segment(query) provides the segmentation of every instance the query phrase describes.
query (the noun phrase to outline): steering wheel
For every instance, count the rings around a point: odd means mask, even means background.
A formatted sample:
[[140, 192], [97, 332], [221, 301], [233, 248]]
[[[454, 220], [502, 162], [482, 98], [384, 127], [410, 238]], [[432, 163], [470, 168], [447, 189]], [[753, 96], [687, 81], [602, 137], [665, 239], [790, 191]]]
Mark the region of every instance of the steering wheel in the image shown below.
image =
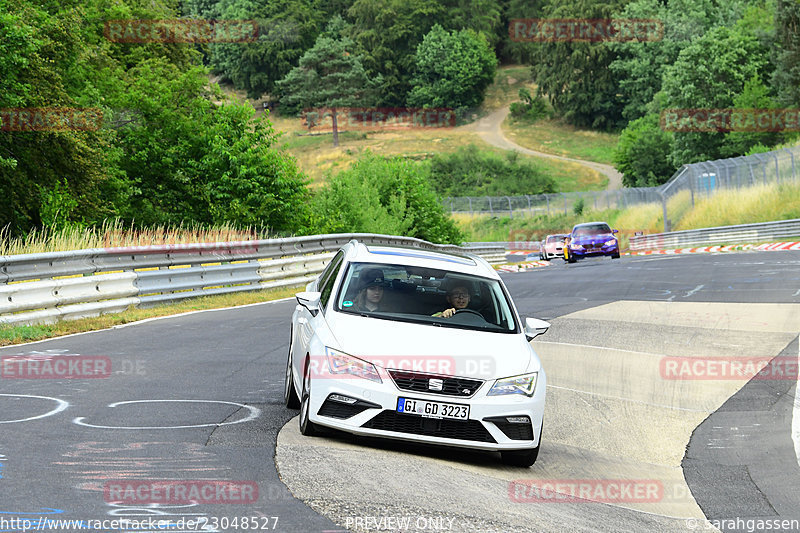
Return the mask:
[[454, 314], [465, 313], [470, 313], [478, 316], [482, 318], [483, 319], [484, 318], [482, 314], [477, 311], [471, 309], [465, 308], [460, 309], [456, 310]]

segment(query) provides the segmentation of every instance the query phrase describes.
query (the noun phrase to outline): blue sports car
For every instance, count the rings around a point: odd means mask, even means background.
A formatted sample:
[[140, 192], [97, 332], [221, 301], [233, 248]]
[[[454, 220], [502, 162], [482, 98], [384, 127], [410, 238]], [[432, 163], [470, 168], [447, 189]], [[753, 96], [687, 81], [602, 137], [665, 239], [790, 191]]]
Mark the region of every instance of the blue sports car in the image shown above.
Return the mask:
[[610, 256], [614, 258], [620, 258], [619, 242], [615, 235], [619, 230], [612, 230], [606, 222], [590, 222], [575, 225], [565, 243], [565, 259], [570, 263], [574, 263], [580, 258], [595, 256]]

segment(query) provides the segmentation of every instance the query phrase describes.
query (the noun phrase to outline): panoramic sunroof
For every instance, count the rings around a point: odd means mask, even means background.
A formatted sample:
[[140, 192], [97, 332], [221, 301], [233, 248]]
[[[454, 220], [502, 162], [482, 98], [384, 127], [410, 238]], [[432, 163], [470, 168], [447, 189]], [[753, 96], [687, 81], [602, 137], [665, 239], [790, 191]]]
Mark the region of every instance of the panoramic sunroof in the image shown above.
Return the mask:
[[383, 247], [379, 248], [368, 247], [367, 248], [370, 253], [378, 255], [383, 255], [409, 257], [428, 259], [437, 261], [448, 262], [466, 265], [476, 265], [475, 261], [468, 257], [447, 252], [435, 252], [427, 253], [418, 249], [411, 249], [387, 248]]

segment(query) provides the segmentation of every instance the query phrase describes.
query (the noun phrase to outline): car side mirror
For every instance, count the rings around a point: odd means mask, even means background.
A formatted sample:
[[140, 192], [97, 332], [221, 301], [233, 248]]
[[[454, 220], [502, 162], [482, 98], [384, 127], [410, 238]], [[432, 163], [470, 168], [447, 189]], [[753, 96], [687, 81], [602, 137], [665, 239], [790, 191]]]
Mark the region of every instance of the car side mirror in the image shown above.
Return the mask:
[[620, 231], [616, 229], [612, 229], [612, 233], [616, 234], [617, 233]]
[[299, 304], [307, 309], [314, 317], [320, 311], [319, 303], [320, 305], [321, 292], [304, 291], [296, 294], [295, 296]]
[[525, 321], [524, 332], [527, 340], [529, 341], [537, 336], [545, 333], [549, 328], [551, 324], [543, 320], [538, 319], [534, 318], [526, 318]]

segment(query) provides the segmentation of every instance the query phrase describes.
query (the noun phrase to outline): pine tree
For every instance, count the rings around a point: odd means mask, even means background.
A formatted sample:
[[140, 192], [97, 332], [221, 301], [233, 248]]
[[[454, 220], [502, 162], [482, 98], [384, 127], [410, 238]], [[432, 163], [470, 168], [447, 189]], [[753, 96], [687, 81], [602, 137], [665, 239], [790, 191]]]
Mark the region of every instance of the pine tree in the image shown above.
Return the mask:
[[282, 80], [277, 84], [281, 95], [281, 106], [300, 108], [308, 108], [331, 107], [334, 146], [338, 146], [337, 108], [345, 107], [374, 105], [380, 79], [370, 79], [364, 69], [361, 57], [351, 52], [356, 49], [354, 42], [336, 31], [333, 36], [326, 34], [319, 37], [312, 48], [305, 53], [297, 66]]

